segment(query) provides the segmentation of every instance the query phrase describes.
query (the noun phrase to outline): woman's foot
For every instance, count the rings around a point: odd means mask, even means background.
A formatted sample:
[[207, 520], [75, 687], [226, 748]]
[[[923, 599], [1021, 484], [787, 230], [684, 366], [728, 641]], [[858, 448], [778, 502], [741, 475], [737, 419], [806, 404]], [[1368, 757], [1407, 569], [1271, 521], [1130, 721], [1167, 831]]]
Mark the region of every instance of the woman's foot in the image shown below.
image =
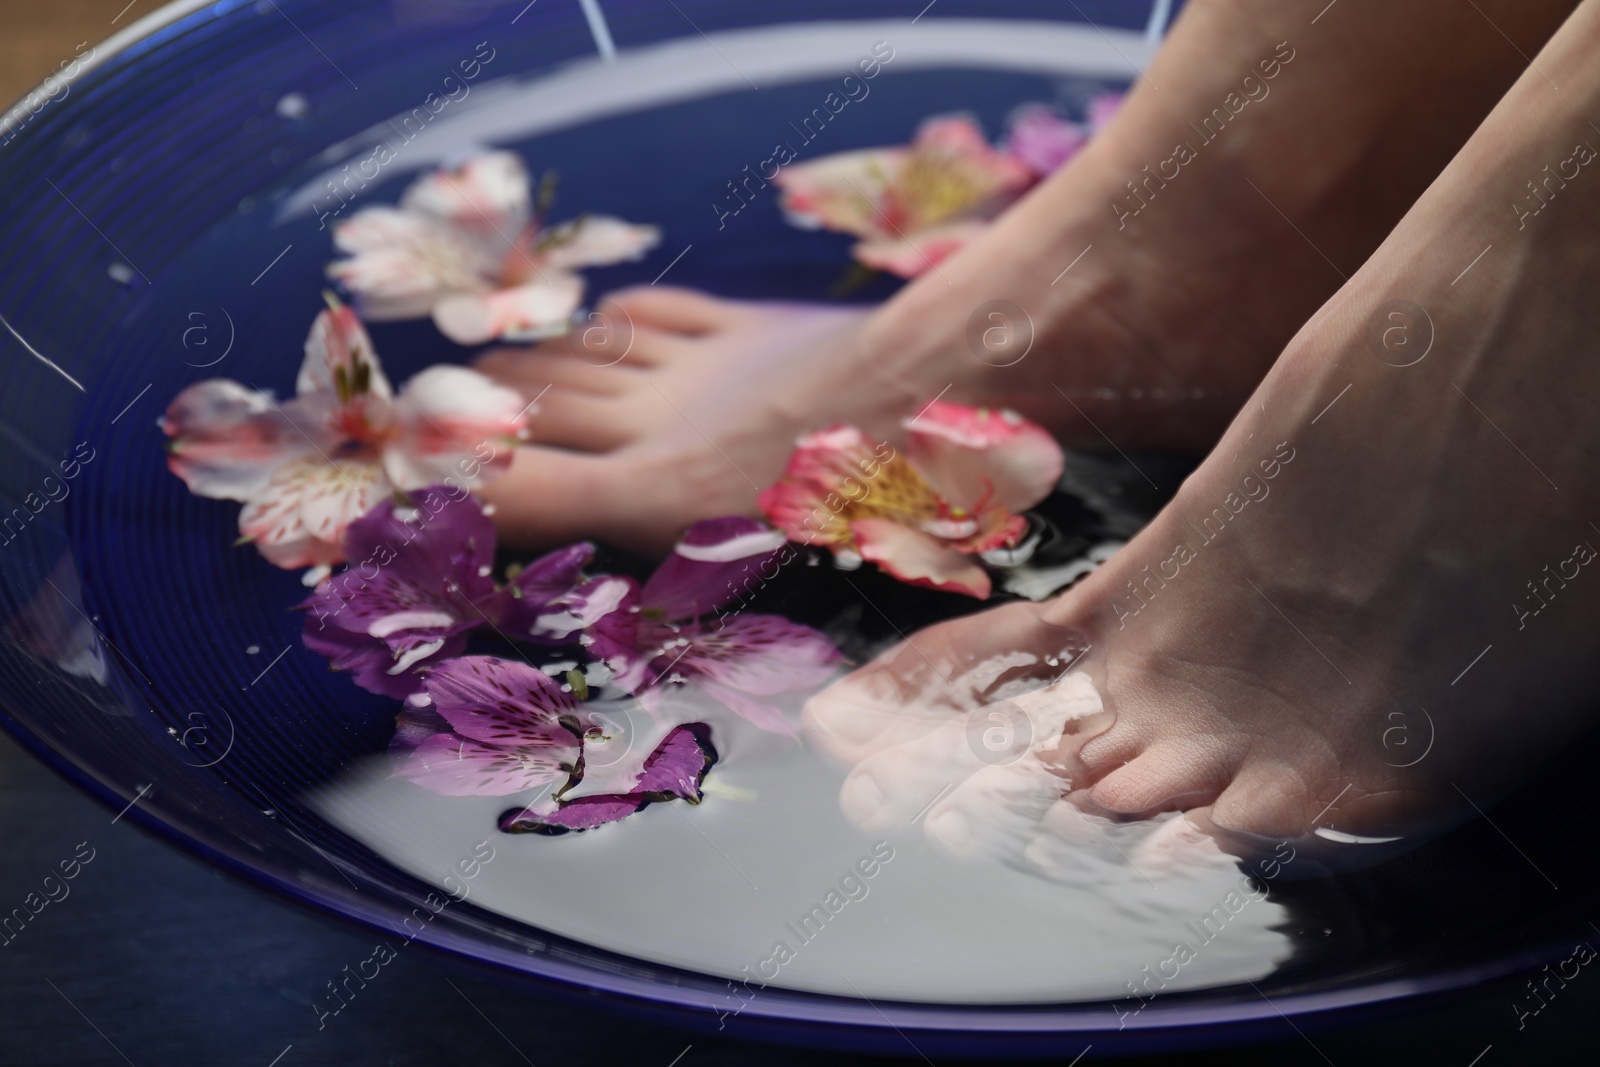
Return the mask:
[[[1440, 11], [1395, 4], [1351, 19], [1334, 12], [1315, 26], [1278, 0], [1195, 0], [1118, 116], [1082, 154], [1007, 212], [985, 236], [925, 274], [877, 312], [723, 302], [681, 290], [637, 289], [618, 295], [593, 326], [524, 356], [502, 351], [479, 368], [541, 400], [533, 425], [546, 447], [524, 450], [492, 492], [502, 530], [514, 541], [596, 536], [646, 550], [663, 548], [694, 518], [753, 511], [756, 492], [777, 476], [796, 434], [845, 420], [893, 441], [903, 420], [932, 398], [1015, 408], [1072, 444], [1096, 449], [1149, 447], [1202, 450], [1212, 443], [1297, 327], [1365, 257], [1461, 143], [1521, 65], [1501, 30], [1535, 49], [1571, 0], [1483, 0], [1494, 26], [1467, 4]], [[1394, 122], [1396, 99], [1428, 103], [1428, 121], [1412, 127]], [[1443, 35], [1451, 49], [1421, 47]]]
[[510, 471], [483, 495], [496, 506], [497, 523], [514, 544], [597, 536], [645, 553], [665, 550], [685, 527], [701, 518], [754, 513], [755, 494], [779, 476], [796, 437], [822, 421], [849, 421], [888, 434], [918, 395], [911, 386], [871, 379], [859, 353], [859, 332], [867, 311], [858, 308], [725, 301], [682, 289], [644, 287], [615, 293], [598, 307], [589, 326], [532, 350], [499, 349], [477, 360], [476, 368], [537, 402], [531, 447], [519, 449]]
[[[1592, 573], [1600, 530], [1600, 363], [1593, 358], [1600, 314], [1590, 297], [1600, 280], [1600, 142], [1587, 116], [1600, 114], [1600, 1], [1587, 0], [1371, 260], [1299, 333], [1211, 455], [1152, 524], [1082, 584], [1044, 607], [1011, 606], [926, 632], [811, 702], [807, 722], [846, 760], [875, 763], [871, 791], [846, 783], [846, 810], [927, 799], [909, 761], [884, 758], [944, 715], [1021, 719], [951, 681], [1057, 645], [1074, 630], [1090, 648], [1073, 666], [1090, 677], [1105, 707], [1049, 754], [1065, 792], [1083, 808], [1132, 818], [1172, 809], [1201, 810], [1223, 831], [1284, 837], [1324, 828], [1367, 837], [1399, 836], [1472, 816], [1594, 722], [1600, 621], [1600, 573]], [[1043, 672], [1040, 660], [1008, 670]], [[998, 826], [1013, 815], [992, 804]]]

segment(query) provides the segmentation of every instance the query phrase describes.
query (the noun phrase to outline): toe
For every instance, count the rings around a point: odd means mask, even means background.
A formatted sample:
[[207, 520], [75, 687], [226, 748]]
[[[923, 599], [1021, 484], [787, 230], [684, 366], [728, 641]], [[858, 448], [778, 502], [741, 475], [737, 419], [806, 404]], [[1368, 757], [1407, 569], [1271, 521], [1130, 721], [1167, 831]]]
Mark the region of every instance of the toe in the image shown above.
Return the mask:
[[986, 766], [953, 788], [947, 796], [928, 811], [923, 829], [928, 840], [954, 856], [969, 861], [987, 859], [1016, 864], [1021, 862], [1025, 849], [1037, 834], [1040, 821], [1064, 793], [1065, 782], [1031, 754], [1010, 764]]
[[624, 364], [616, 367], [602, 367], [577, 359], [558, 342], [530, 350], [496, 349], [474, 360], [474, 369], [497, 382], [520, 391], [530, 402], [551, 386], [603, 396], [617, 395], [626, 391], [634, 384], [631, 369]]
[[907, 742], [927, 733], [959, 712], [946, 704], [916, 699], [915, 694], [902, 687], [893, 671], [875, 665], [857, 671], [814, 696], [803, 708], [802, 725], [808, 740], [848, 767], [855, 765], [874, 752]]
[[1321, 801], [1307, 779], [1286, 762], [1256, 759], [1246, 764], [1216, 799], [1209, 813], [1211, 821], [1222, 830], [1237, 834], [1271, 837], [1300, 835], [1312, 831], [1313, 822], [1336, 799], [1340, 786], [1330, 785]]
[[661, 286], [640, 286], [618, 291], [608, 296], [597, 310], [602, 316], [613, 315], [631, 321], [636, 329], [649, 328], [681, 335], [698, 336], [726, 329], [739, 319], [739, 306], [693, 290]]
[[1169, 810], [1203, 806], [1215, 798], [1226, 783], [1226, 769], [1205, 753], [1195, 751], [1193, 746], [1164, 743], [1146, 749], [1129, 762], [1105, 775], [1089, 792], [1089, 799], [1096, 806], [1121, 815], [1148, 815]]
[[589, 452], [610, 452], [632, 442], [637, 430], [637, 420], [631, 416], [632, 406], [620, 398], [602, 397], [562, 387], [550, 387], [540, 399], [528, 425], [529, 441]]
[[[525, 547], [547, 547], [557, 543], [605, 535], [615, 521], [616, 469], [603, 458], [551, 448], [534, 446], [517, 448], [509, 471], [480, 491], [480, 496], [494, 509], [493, 516], [500, 539], [508, 544]], [[583, 507], [567, 505], [582, 500]]]

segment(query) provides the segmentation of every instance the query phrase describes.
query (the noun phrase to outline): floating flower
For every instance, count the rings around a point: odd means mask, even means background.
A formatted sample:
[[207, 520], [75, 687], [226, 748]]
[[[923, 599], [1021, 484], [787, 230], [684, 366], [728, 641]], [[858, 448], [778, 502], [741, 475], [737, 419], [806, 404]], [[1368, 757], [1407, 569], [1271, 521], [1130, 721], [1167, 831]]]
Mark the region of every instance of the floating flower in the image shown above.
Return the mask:
[[994, 149], [971, 118], [956, 116], [925, 120], [910, 146], [881, 148], [835, 154], [782, 169], [776, 180], [783, 192], [783, 208], [794, 225], [852, 233], [862, 239], [852, 251], [863, 265], [909, 278], [929, 270], [985, 230], [994, 214], [1035, 180], [1033, 172], [1019, 159]]
[[1058, 482], [1065, 462], [1061, 448], [1043, 429], [1012, 412], [936, 401], [905, 424], [910, 440], [908, 457], [872, 440], [854, 427], [840, 425], [802, 437], [781, 479], [760, 494], [759, 505], [770, 521], [796, 542], [827, 545], [843, 565], [870, 559], [895, 577], [914, 585], [949, 589], [984, 599], [992, 589], [989, 576], [971, 556], [1014, 545], [1028, 526], [1020, 513], [1042, 501]]
[[490, 656], [465, 656], [445, 661], [427, 672], [422, 691], [427, 703], [419, 710], [414, 703], [404, 713], [391, 748], [404, 758], [397, 773], [431, 790], [448, 795], [510, 795], [563, 781], [569, 789], [582, 775], [583, 725], [576, 700], [548, 675], [525, 664]]
[[348, 526], [394, 492], [444, 483], [470, 489], [503, 472], [524, 429], [527, 406], [520, 395], [468, 369], [450, 365], [430, 367], [412, 378], [396, 397], [354, 312], [329, 298], [330, 307], [316, 318], [307, 340], [295, 398], [280, 404], [269, 394], [218, 378], [194, 384], [175, 397], [162, 420], [171, 468], [198, 496], [243, 501], [239, 522], [241, 538], [254, 543], [266, 559], [283, 568], [326, 567], [344, 560], [342, 541]]
[[562, 333], [582, 299], [584, 284], [578, 269], [637, 259], [657, 243], [660, 231], [607, 216], [587, 215], [554, 226], [545, 223], [554, 187], [547, 175], [535, 205], [526, 168], [513, 152], [493, 152], [472, 157], [456, 170], [438, 170], [419, 179], [403, 194], [399, 207], [367, 207], [334, 228], [335, 246], [352, 257], [329, 265], [328, 273], [358, 297], [363, 314], [372, 322], [432, 316], [439, 329], [454, 342], [473, 345], [494, 339], [530, 340]]
[[771, 697], [819, 686], [831, 676], [841, 658], [835, 646], [820, 632], [778, 616], [726, 610], [775, 575], [785, 546], [783, 535], [749, 519], [725, 518], [695, 523], [641, 589], [625, 578], [618, 611], [613, 609], [590, 633], [592, 651], [604, 658], [621, 687], [634, 694], [647, 709], [657, 709], [666, 686], [691, 685], [759, 727], [786, 735], [796, 732]]
[[1124, 100], [1124, 93], [1108, 92], [1096, 95], [1087, 104], [1085, 122], [1081, 124], [1061, 117], [1048, 106], [1037, 103], [1024, 105], [1013, 117], [1005, 150], [1027, 166], [1038, 179], [1048, 176], [1073, 157], [1110, 121]]
[[343, 544], [350, 567], [322, 582], [301, 606], [307, 610], [303, 639], [308, 648], [328, 658], [333, 669], [348, 671], [363, 689], [402, 699], [422, 688], [421, 669], [463, 652], [468, 632], [484, 626], [500, 631], [528, 614], [559, 613], [584, 584], [580, 572], [593, 558], [594, 546], [581, 542], [553, 552], [518, 570], [506, 585], [498, 586], [491, 575], [496, 542], [494, 528], [482, 506], [468, 494], [437, 486], [411, 494], [409, 505], [386, 500], [347, 528]]
[[704, 776], [718, 759], [707, 724], [691, 723], [675, 725], [645, 759], [627, 791], [565, 798], [585, 777], [585, 742], [603, 729], [584, 714], [584, 704], [544, 672], [518, 662], [487, 656], [468, 656], [450, 660], [426, 671], [420, 706], [413, 698], [401, 716], [391, 750], [400, 762], [398, 774], [432, 791], [453, 796], [504, 796], [557, 786], [531, 805], [503, 812], [498, 825], [502, 832], [560, 834], [618, 821], [652, 803], [677, 799], [699, 804]]
[[710, 727], [702, 723], [685, 723], [673, 728], [645, 761], [631, 788], [627, 793], [594, 794], [563, 801], [548, 799], [529, 807], [508, 810], [501, 815], [497, 827], [503, 832], [555, 835], [584, 830], [620, 820], [653, 803], [681, 799], [691, 804], [699, 804], [705, 775], [719, 757], [712, 744]]

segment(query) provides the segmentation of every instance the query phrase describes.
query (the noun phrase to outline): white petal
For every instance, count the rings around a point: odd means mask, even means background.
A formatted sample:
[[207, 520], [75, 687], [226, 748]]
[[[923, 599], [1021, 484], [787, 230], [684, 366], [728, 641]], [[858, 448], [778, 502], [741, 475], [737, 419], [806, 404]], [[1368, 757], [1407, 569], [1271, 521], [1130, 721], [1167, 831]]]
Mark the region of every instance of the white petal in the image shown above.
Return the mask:
[[531, 216], [530, 178], [522, 161], [515, 153], [501, 151], [482, 154], [470, 158], [458, 168], [435, 171], [417, 180], [402, 196], [402, 208], [449, 220], [467, 228], [498, 232], [510, 238], [523, 229]]
[[545, 262], [559, 269], [574, 269], [591, 266], [602, 266], [640, 258], [660, 241], [660, 231], [655, 226], [635, 225], [611, 216], [586, 216], [572, 224], [574, 231], [568, 240], [549, 248], [544, 255]]
[[447, 296], [434, 307], [433, 318], [440, 331], [458, 344], [473, 345], [495, 339], [532, 340], [563, 333], [583, 296], [583, 282], [578, 276], [552, 270], [543, 271], [543, 279], [527, 285], [474, 295]]
[[384, 452], [383, 463], [390, 479], [403, 490], [417, 489], [439, 483], [474, 488], [500, 473], [509, 465], [517, 441], [525, 425], [527, 405], [521, 394], [466, 368], [447, 364], [428, 368], [410, 380], [394, 404], [392, 433]]

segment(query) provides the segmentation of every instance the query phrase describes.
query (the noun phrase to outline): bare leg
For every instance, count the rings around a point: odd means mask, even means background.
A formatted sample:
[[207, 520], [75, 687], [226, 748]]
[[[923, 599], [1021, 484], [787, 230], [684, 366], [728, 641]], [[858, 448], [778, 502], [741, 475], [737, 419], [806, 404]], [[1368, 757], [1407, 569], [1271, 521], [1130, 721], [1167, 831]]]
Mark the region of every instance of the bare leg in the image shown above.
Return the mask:
[[[1219, 828], [1283, 836], [1331, 825], [1344, 832], [1384, 836], [1468, 816], [1527, 775], [1535, 765], [1593, 723], [1600, 621], [1600, 527], [1600, 362], [1595, 359], [1600, 268], [1600, 0], [1586, 0], [1376, 253], [1297, 335], [1210, 456], [1157, 519], [1103, 568], [1051, 604], [1001, 611], [1037, 613], [1029, 635], [972, 618], [941, 626], [938, 641], [972, 659], [1058, 642], [1056, 626], [1080, 627], [1096, 642], [1088, 667], [1115, 723], [1091, 740], [1068, 738], [1061, 770], [1081, 804], [1122, 815], [1203, 809]], [[865, 675], [815, 699], [809, 714], [822, 727], [858, 720], [915, 669], [902, 650]], [[1417, 742], [1408, 749], [1393, 743], [1397, 724]]]
[[[1195, 0], [1116, 120], [1083, 154], [1013, 208], [986, 237], [906, 288], [875, 314], [720, 302], [682, 291], [619, 293], [609, 310], [637, 328], [633, 350], [623, 363], [604, 368], [585, 365], [564, 345], [488, 358], [483, 369], [535, 396], [548, 386], [535, 427], [546, 447], [528, 450], [493, 491], [504, 531], [527, 542], [596, 534], [643, 548], [660, 548], [693, 518], [751, 511], [756, 490], [776, 477], [796, 434], [842, 419], [889, 437], [919, 404], [949, 387], [948, 399], [1016, 407], [1074, 443], [1105, 447], [1102, 431], [1120, 446], [1207, 447], [1299, 325], [1371, 251], [1471, 132], [1560, 19], [1572, 0], [1345, 1], [1312, 21], [1321, 5], [1280, 0]], [[1010, 301], [1031, 321], [1035, 348], [1020, 364], [997, 368], [967, 347], [968, 320], [992, 299]]]

